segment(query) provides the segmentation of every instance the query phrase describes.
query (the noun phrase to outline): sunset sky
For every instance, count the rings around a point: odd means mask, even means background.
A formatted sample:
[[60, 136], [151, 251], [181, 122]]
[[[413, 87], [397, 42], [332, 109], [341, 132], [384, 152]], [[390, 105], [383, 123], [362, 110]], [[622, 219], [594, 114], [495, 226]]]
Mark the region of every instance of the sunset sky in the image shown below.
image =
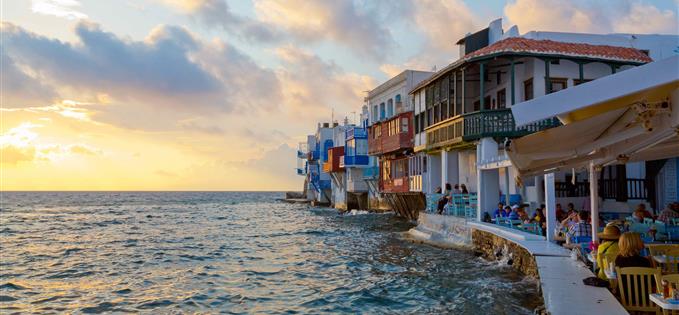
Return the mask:
[[322, 121], [329, 121], [333, 108], [337, 119], [360, 111], [364, 92], [406, 68], [424, 70], [445, 66], [458, 57], [454, 43], [465, 34], [485, 27], [491, 20], [502, 17], [506, 28], [517, 24], [521, 33], [536, 30], [605, 33], [677, 33], [678, 0], [652, 1], [573, 1], [551, 0], [481, 1], [436, 0], [325, 0], [135, 0], [2, 0], [0, 60], [2, 64], [0, 146], [2, 156], [0, 189], [10, 190], [301, 190], [302, 179], [294, 174], [296, 145]]

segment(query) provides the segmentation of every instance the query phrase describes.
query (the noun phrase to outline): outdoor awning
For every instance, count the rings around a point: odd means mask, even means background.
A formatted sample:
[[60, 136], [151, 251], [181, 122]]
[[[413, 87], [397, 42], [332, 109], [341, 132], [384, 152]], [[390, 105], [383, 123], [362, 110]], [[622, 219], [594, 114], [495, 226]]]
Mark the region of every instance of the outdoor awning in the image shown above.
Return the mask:
[[679, 55], [628, 70], [514, 106], [512, 110], [518, 126], [557, 115], [564, 125], [513, 140], [508, 150], [508, 155], [521, 176], [539, 175], [559, 170], [580, 169], [592, 162], [599, 166], [635, 161], [652, 160], [679, 156]]

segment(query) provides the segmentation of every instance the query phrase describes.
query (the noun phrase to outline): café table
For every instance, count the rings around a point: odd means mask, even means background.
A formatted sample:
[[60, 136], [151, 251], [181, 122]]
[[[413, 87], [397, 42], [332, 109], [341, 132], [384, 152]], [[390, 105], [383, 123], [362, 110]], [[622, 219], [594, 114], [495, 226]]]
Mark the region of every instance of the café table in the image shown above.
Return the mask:
[[656, 293], [651, 293], [653, 294], [649, 294], [649, 296], [650, 300], [660, 307], [663, 311], [663, 314], [668, 314], [671, 313], [667, 311], [679, 310], [679, 300], [672, 300], [663, 298], [662, 294]]

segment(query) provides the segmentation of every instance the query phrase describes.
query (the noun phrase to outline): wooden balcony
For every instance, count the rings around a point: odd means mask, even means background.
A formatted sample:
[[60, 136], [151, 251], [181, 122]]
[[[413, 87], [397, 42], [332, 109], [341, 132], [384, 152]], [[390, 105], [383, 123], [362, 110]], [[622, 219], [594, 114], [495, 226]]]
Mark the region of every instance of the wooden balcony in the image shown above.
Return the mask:
[[533, 123], [529, 125], [517, 128], [512, 114], [510, 109], [499, 109], [497, 110], [484, 110], [457, 116], [431, 126], [426, 129], [427, 145], [427, 149], [435, 149], [448, 146], [460, 144], [480, 139], [486, 137], [507, 138], [519, 137], [543, 130], [559, 126], [561, 124], [556, 117]]
[[344, 167], [342, 167], [340, 162], [341, 158], [344, 154], [344, 147], [343, 146], [339, 147], [333, 147], [328, 150], [328, 161], [323, 164], [323, 171], [327, 173], [334, 172], [339, 172], [344, 170]]
[[369, 127], [368, 136], [368, 151], [369, 155], [378, 155], [396, 152], [412, 148], [414, 143], [414, 137], [412, 121], [413, 121], [413, 112], [406, 112], [395, 116], [385, 121], [377, 123]]
[[381, 191], [387, 193], [396, 193], [409, 192], [409, 179], [408, 175], [403, 177], [390, 179], [381, 181]]

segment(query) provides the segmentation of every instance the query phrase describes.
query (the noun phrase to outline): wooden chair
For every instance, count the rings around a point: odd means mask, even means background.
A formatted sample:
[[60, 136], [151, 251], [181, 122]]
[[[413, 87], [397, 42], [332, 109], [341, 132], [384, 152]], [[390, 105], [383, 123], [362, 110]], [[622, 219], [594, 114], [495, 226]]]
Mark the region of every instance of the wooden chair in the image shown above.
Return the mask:
[[621, 303], [628, 312], [657, 312], [658, 308], [649, 298], [649, 294], [657, 292], [654, 289], [658, 280], [656, 279], [661, 279], [661, 272], [660, 268], [655, 268], [632, 267], [622, 268], [616, 267], [617, 279]]

